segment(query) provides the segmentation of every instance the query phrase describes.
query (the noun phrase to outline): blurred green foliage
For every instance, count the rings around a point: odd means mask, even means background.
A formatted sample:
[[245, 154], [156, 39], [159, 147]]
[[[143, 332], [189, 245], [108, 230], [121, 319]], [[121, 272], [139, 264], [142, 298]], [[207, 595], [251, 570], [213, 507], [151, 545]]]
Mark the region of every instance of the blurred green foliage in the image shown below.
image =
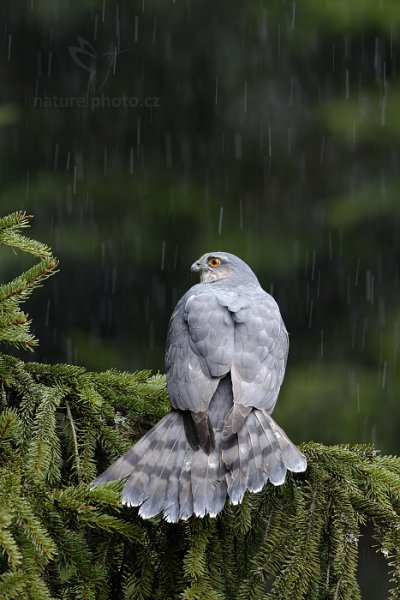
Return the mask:
[[361, 95], [356, 99], [338, 98], [327, 103], [321, 109], [321, 116], [322, 122], [332, 133], [337, 135], [350, 145], [354, 144], [358, 141], [368, 144], [387, 146], [389, 142], [396, 142], [400, 132], [400, 118], [399, 114], [400, 104], [400, 93], [396, 91], [391, 91], [387, 93], [379, 94], [373, 92]]
[[11, 104], [2, 104], [0, 107], [0, 127], [5, 127], [3, 126], [11, 125], [18, 121], [21, 117], [21, 110], [18, 106]]
[[330, 32], [336, 32], [340, 33], [344, 30], [350, 32], [358, 32], [362, 33], [366, 30], [380, 30], [384, 32], [393, 32], [394, 28], [398, 27], [400, 23], [400, 6], [396, 0], [385, 0], [381, 3], [374, 0], [354, 0], [350, 2], [343, 0], [326, 0], [322, 2], [318, 2], [318, 0], [305, 0], [304, 5], [304, 12], [308, 13], [308, 22], [311, 26], [316, 24], [321, 27], [325, 28]]

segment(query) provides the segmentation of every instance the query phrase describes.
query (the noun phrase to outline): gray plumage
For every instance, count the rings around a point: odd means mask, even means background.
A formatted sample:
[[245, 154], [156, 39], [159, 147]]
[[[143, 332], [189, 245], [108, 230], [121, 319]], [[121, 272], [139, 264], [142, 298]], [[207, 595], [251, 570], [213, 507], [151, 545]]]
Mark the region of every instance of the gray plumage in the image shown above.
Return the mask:
[[241, 259], [229, 253], [209, 252], [193, 264], [191, 270], [200, 273], [201, 283], [193, 286], [179, 301], [170, 319], [166, 351], [167, 386], [173, 410], [92, 483], [98, 485], [110, 480], [127, 478], [122, 494], [123, 503], [132, 506], [140, 506], [139, 513], [145, 519], [162, 512], [167, 521], [174, 522], [195, 515], [201, 517], [208, 515], [215, 517], [222, 509], [228, 497], [233, 504], [241, 503], [245, 491], [259, 492], [268, 480], [275, 485], [282, 485], [287, 471], [302, 472], [307, 466], [305, 457], [292, 443], [271, 417], [284, 376], [288, 351], [288, 335], [275, 300], [262, 289], [254, 273]]

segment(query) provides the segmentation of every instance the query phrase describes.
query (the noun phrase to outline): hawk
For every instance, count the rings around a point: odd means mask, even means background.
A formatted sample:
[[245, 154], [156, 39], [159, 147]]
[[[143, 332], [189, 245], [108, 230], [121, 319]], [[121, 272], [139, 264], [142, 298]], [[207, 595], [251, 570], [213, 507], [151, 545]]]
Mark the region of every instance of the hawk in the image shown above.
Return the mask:
[[111, 480], [126, 479], [122, 494], [122, 502], [130, 506], [140, 506], [139, 513], [145, 519], [162, 512], [165, 519], [170, 522], [208, 515], [215, 517], [222, 509], [228, 498], [234, 504], [240, 503], [246, 491], [259, 492], [268, 480], [276, 487], [284, 482], [287, 470], [300, 473], [307, 468], [306, 459], [271, 417], [284, 376], [288, 352], [288, 335], [276, 301], [262, 289], [255, 274], [247, 264], [235, 255], [223, 252], [208, 252], [192, 264], [191, 271], [200, 274], [200, 282], [189, 289], [179, 301], [170, 319], [166, 349], [166, 377], [172, 410], [142, 438], [93, 482], [95, 486]]

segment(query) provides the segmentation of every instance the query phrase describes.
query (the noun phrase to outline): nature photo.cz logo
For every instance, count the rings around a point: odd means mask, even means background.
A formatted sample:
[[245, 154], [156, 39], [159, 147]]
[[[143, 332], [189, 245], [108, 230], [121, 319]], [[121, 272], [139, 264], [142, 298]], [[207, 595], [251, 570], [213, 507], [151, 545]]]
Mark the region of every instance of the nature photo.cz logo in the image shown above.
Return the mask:
[[96, 51], [92, 44], [82, 37], [77, 35], [79, 46], [68, 46], [69, 53], [75, 64], [81, 69], [87, 72], [88, 76], [85, 95], [77, 96], [60, 96], [54, 95], [34, 96], [34, 108], [85, 108], [93, 111], [100, 108], [148, 108], [152, 109], [160, 107], [160, 98], [155, 96], [148, 96], [141, 98], [125, 94], [118, 96], [109, 96], [101, 92], [109, 79], [111, 72], [115, 74], [117, 57], [121, 54], [134, 51], [132, 47], [121, 51], [116, 48], [100, 54]]

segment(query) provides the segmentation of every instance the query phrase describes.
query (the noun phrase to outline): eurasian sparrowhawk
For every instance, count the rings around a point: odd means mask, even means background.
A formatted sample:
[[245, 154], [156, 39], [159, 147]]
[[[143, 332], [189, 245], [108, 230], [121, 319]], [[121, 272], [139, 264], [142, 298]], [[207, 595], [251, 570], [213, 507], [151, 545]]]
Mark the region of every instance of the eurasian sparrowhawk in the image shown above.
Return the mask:
[[283, 484], [287, 471], [300, 472], [306, 469], [306, 459], [271, 417], [284, 376], [288, 351], [288, 335], [277, 304], [273, 298], [263, 290], [251, 268], [238, 257], [224, 252], [208, 252], [192, 265], [191, 270], [200, 273], [200, 283], [190, 288], [177, 304], [170, 321], [166, 349], [167, 383], [172, 409], [160, 422], [94, 481], [95, 486], [110, 480], [127, 478], [122, 494], [123, 503], [133, 506], [140, 506], [139, 513], [145, 519], [162, 512], [167, 521], [174, 522], [194, 515], [202, 517], [208, 514], [213, 517], [221, 511], [227, 499], [236, 504], [241, 502], [246, 490], [258, 492], [268, 480], [275, 485]]

